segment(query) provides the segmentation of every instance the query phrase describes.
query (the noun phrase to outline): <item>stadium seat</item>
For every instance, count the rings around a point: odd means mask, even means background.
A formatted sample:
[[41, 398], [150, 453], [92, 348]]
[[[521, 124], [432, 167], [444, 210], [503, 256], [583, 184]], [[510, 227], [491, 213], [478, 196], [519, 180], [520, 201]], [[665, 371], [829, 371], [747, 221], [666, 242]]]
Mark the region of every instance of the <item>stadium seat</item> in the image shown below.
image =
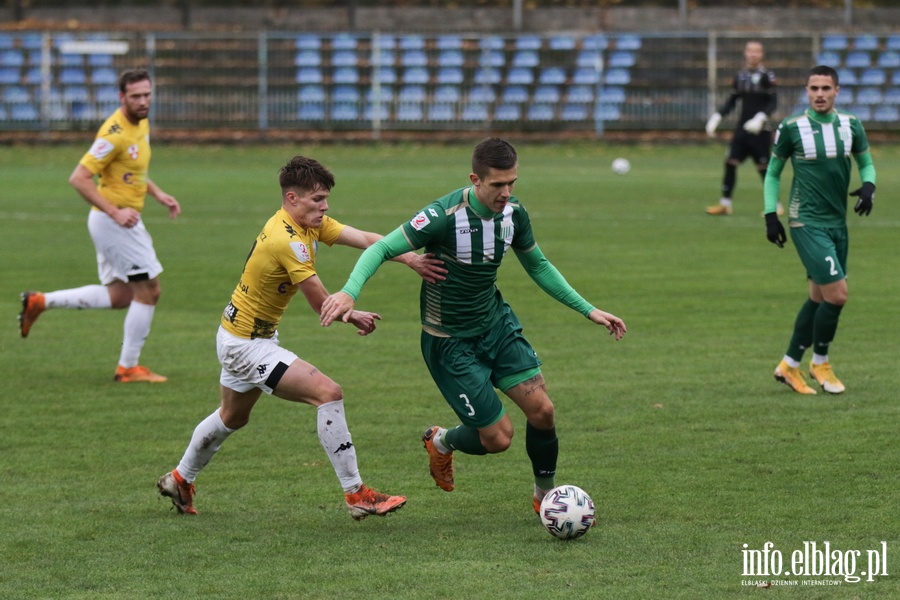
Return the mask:
[[93, 120], [98, 118], [98, 114], [96, 109], [92, 104], [81, 102], [76, 102], [71, 105], [71, 110], [70, 114], [72, 119], [78, 121]]
[[86, 83], [87, 79], [84, 69], [80, 67], [64, 67], [60, 73], [59, 78], [59, 82], [62, 84], [82, 84]]
[[11, 85], [4, 88], [2, 96], [4, 102], [12, 104], [21, 103], [27, 103], [31, 101], [31, 96], [27, 89], [19, 85]]
[[0, 49], [7, 49], [15, 47], [15, 37], [8, 33], [0, 32]]
[[426, 52], [420, 49], [409, 49], [402, 51], [400, 57], [400, 64], [407, 67], [423, 67], [428, 65], [428, 58]]
[[389, 85], [381, 85], [376, 88], [375, 86], [369, 87], [366, 92], [366, 100], [371, 103], [388, 103], [393, 102], [395, 92], [393, 86]]
[[602, 56], [600, 50], [582, 49], [578, 54], [576, 58], [576, 67], [593, 68], [597, 68], [602, 66]]
[[440, 51], [438, 55], [438, 65], [444, 67], [462, 67], [465, 62], [464, 56], [462, 50], [452, 49], [446, 49]]
[[21, 47], [28, 50], [40, 50], [43, 46], [43, 33], [32, 32], [30, 33], [23, 33], [20, 38]]
[[468, 102], [474, 104], [485, 104], [494, 102], [496, 99], [496, 93], [491, 85], [478, 85], [473, 87], [468, 91], [467, 98]]
[[332, 54], [331, 61], [331, 65], [334, 67], [353, 67], [357, 66], [358, 59], [354, 50], [337, 50]]
[[887, 81], [887, 76], [885, 70], [880, 68], [875, 67], [866, 69], [863, 71], [859, 79], [859, 85], [876, 86], [884, 85]]
[[382, 51], [395, 49], [397, 44], [396, 37], [388, 34], [379, 34], [377, 33], [372, 35], [371, 44], [373, 49], [378, 48]]
[[609, 86], [601, 89], [599, 96], [599, 101], [606, 103], [623, 103], [626, 99], [626, 92], [624, 88], [619, 86]]
[[872, 115], [871, 107], [857, 104], [849, 107], [849, 112], [853, 113], [860, 119], [864, 121], [870, 120]]
[[555, 113], [553, 106], [548, 104], [531, 104], [528, 109], [528, 113], [527, 117], [529, 121], [551, 121], [554, 119]]
[[512, 57], [511, 66], [514, 67], [526, 67], [530, 68], [535, 67], [539, 64], [539, 56], [537, 50], [517, 50]]
[[568, 103], [573, 104], [578, 103], [582, 104], [587, 103], [593, 103], [595, 95], [593, 86], [585, 85], [574, 85], [569, 87], [566, 99]]
[[529, 68], [524, 68], [520, 67], [518, 68], [513, 68], [508, 71], [506, 81], [508, 84], [529, 85], [534, 82], [534, 76], [532, 70]]
[[377, 81], [381, 84], [393, 84], [397, 82], [397, 75], [395, 69], [391, 67], [386, 67], [379, 67], [372, 70], [372, 80]]
[[420, 103], [426, 101], [427, 95], [424, 85], [406, 85], [401, 87], [398, 93], [398, 100], [402, 103]]
[[505, 65], [505, 57], [503, 52], [499, 50], [494, 50], [484, 49], [479, 56], [479, 64], [486, 67], [500, 67]]
[[90, 97], [89, 91], [85, 86], [79, 85], [74, 85], [63, 88], [63, 101], [67, 103], [72, 103], [79, 102], [83, 103], [89, 101]]
[[464, 77], [462, 69], [457, 67], [443, 67], [438, 70], [436, 77], [436, 82], [439, 84], [460, 84], [464, 82]]
[[80, 68], [84, 66], [84, 56], [81, 54], [70, 54], [60, 54], [58, 62], [61, 66], [66, 67], [76, 67]]
[[558, 103], [561, 99], [561, 94], [558, 86], [552, 85], [543, 85], [536, 88], [533, 95], [532, 101], [538, 103], [544, 103], [553, 104]]
[[[854, 92], [854, 88], [847, 87], [841, 89], [839, 94], [836, 99], [836, 103], [844, 107], [853, 103], [855, 98]], [[798, 100], [798, 104], [803, 105], [808, 105], [808, 98], [804, 92]]]
[[511, 85], [503, 89], [501, 97], [502, 102], [507, 103], [524, 103], [529, 101], [529, 93], [527, 88], [522, 85]]
[[599, 70], [592, 67], [577, 67], [573, 74], [572, 83], [578, 85], [595, 85], [599, 83], [601, 74]]
[[9, 114], [4, 106], [0, 105], [0, 122], [4, 121], [11, 120]]
[[318, 35], [312, 34], [302, 34], [295, 37], [295, 48], [302, 50], [318, 50], [321, 46], [321, 40]]
[[339, 67], [334, 70], [333, 81], [336, 84], [356, 84], [359, 80], [359, 75], [358, 70], [354, 67]]
[[0, 68], [0, 84], [19, 84], [21, 77], [21, 71], [17, 68], [11, 68], [8, 67], [4, 68]]
[[600, 51], [607, 49], [608, 45], [608, 39], [605, 35], [599, 34], [588, 36], [582, 40], [581, 46], [583, 50]]
[[876, 107], [872, 115], [872, 119], [875, 121], [884, 122], [893, 122], [900, 121], [900, 109], [896, 106], [879, 106], [881, 107]]
[[842, 64], [842, 60], [840, 52], [828, 50], [830, 51], [823, 51], [818, 54], [816, 58], [818, 64], [830, 66], [834, 68]]
[[429, 71], [423, 67], [411, 67], [404, 70], [402, 77], [402, 82], [408, 84], [427, 84], [430, 79]]
[[494, 120], [507, 122], [512, 121], [519, 121], [521, 118], [521, 108], [519, 104], [510, 104], [506, 103], [500, 105], [495, 109]]
[[92, 67], [112, 67], [114, 64], [114, 59], [113, 55], [104, 53], [88, 54], [88, 65]]
[[396, 61], [396, 55], [393, 49], [381, 48], [377, 50], [373, 49], [370, 59], [371, 64], [373, 67], [382, 66], [393, 66]]
[[91, 82], [96, 85], [114, 85], [118, 83], [118, 74], [114, 69], [107, 67], [101, 67], [94, 70], [91, 75]]
[[360, 119], [359, 110], [355, 104], [347, 103], [338, 103], [333, 106], [331, 114], [331, 119], [335, 121], [355, 121]]
[[884, 103], [891, 105], [900, 105], [900, 87], [893, 87], [888, 89], [885, 93], [884, 98]]
[[10, 107], [9, 114], [12, 121], [35, 121], [39, 120], [39, 113], [36, 107], [31, 104], [15, 104]]
[[42, 50], [27, 50], [27, 56], [26, 60], [28, 65], [32, 66], [36, 66], [42, 63]]
[[363, 113], [363, 120], [368, 121], [374, 121], [376, 116], [377, 116], [380, 121], [386, 121], [390, 119], [390, 110], [387, 104], [377, 103], [379, 104], [371, 104], [367, 105]]
[[612, 85], [628, 85], [631, 80], [630, 74], [627, 69], [618, 68], [614, 69], [611, 69], [605, 72], [604, 77], [604, 83]]
[[855, 104], [870, 105], [881, 104], [884, 100], [884, 95], [881, 89], [877, 87], [863, 87], [856, 90]]
[[25, 55], [20, 49], [7, 49], [0, 52], [0, 67], [22, 67], [25, 63]]
[[635, 65], [636, 61], [636, 55], [630, 51], [620, 51], [613, 51], [609, 58], [608, 65], [611, 68], [629, 68]]
[[322, 72], [319, 68], [313, 67], [304, 67], [297, 70], [296, 81], [301, 84], [309, 84], [322, 83], [324, 79]]
[[891, 69], [900, 68], [900, 52], [893, 50], [889, 50], [879, 53], [876, 63], [878, 67]]
[[314, 85], [303, 85], [298, 91], [298, 101], [302, 103], [320, 102], [324, 102], [326, 95], [324, 87], [320, 85], [312, 84]]
[[862, 50], [869, 51], [877, 49], [879, 44], [878, 38], [874, 35], [867, 34], [858, 36], [854, 39], [853, 48], [857, 50]]
[[858, 85], [858, 79], [854, 70], [846, 68], [840, 68], [836, 69], [838, 74], [839, 80], [839, 85], [841, 86]]
[[580, 121], [587, 120], [589, 115], [589, 108], [587, 104], [579, 103], [571, 103], [563, 106], [561, 113], [561, 119], [564, 121]]
[[343, 84], [334, 86], [332, 93], [332, 102], [354, 103], [360, 101], [360, 93], [358, 87], [354, 85], [349, 85]]
[[469, 104], [464, 107], [462, 114], [462, 119], [465, 121], [487, 121], [489, 116], [488, 111], [488, 107], [484, 104]]
[[425, 48], [425, 41], [423, 36], [411, 34], [401, 36], [398, 41], [398, 45], [401, 50], [419, 50]]
[[434, 103], [451, 103], [460, 101], [461, 94], [459, 86], [455, 85], [439, 85], [434, 92]]
[[515, 39], [515, 48], [518, 50], [539, 50], [542, 45], [542, 39], [539, 35], [521, 34]]
[[479, 43], [479, 47], [483, 50], [503, 50], [505, 46], [505, 40], [500, 36], [491, 35], [480, 38]]
[[546, 67], [540, 71], [538, 79], [538, 84], [551, 84], [560, 85], [566, 83], [566, 76], [565, 69], [561, 67]]
[[895, 86], [900, 85], [900, 69], [893, 71], [891, 78], [891, 82], [890, 83]]
[[[25, 83], [36, 85], [41, 84], [43, 79], [43, 75], [40, 67], [33, 67], [28, 69], [27, 70], [25, 76]], [[0, 76], [0, 83], [3, 83], [2, 76]]]
[[871, 66], [871, 57], [869, 53], [865, 51], [852, 51], [847, 54], [843, 65], [850, 68], [863, 68]]
[[357, 47], [357, 39], [355, 35], [344, 33], [339, 33], [334, 36], [331, 41], [331, 46], [333, 50], [355, 50]]
[[639, 50], [642, 46], [642, 41], [640, 36], [635, 34], [623, 34], [615, 38], [615, 48], [618, 50], [628, 50], [632, 51]]
[[436, 45], [439, 50], [457, 50], [462, 48], [463, 46], [462, 38], [457, 35], [440, 35], [436, 41]]
[[424, 111], [422, 103], [401, 103], [397, 111], [397, 121], [424, 121]]
[[848, 41], [846, 36], [841, 34], [830, 34], [823, 36], [822, 42], [822, 49], [825, 50], [839, 50], [838, 51], [847, 49], [848, 45]]
[[619, 106], [614, 104], [607, 104], [601, 103], [596, 105], [594, 113], [594, 118], [603, 121], [610, 121], [619, 120], [621, 117], [621, 112]]
[[886, 43], [886, 48], [890, 50], [900, 50], [900, 33], [896, 33], [888, 36]]
[[454, 105], [440, 102], [438, 103], [429, 104], [427, 120], [435, 122], [447, 122], [456, 119]]
[[573, 35], [559, 34], [550, 37], [548, 44], [550, 50], [573, 50], [576, 46], [576, 40]]
[[500, 69], [489, 67], [484, 67], [476, 71], [473, 79], [474, 83], [481, 84], [496, 84], [500, 82], [502, 78]]

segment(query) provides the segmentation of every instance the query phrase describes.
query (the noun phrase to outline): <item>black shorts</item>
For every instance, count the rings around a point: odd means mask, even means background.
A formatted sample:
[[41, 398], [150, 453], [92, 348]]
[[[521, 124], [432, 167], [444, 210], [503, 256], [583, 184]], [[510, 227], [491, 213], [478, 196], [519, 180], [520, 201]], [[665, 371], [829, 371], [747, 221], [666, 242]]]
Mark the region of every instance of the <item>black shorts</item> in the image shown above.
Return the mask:
[[751, 134], [740, 127], [735, 132], [732, 138], [728, 156], [728, 160], [733, 160], [742, 163], [746, 158], [752, 157], [755, 164], [760, 165], [767, 164], [771, 153], [771, 132], [764, 130], [757, 134]]

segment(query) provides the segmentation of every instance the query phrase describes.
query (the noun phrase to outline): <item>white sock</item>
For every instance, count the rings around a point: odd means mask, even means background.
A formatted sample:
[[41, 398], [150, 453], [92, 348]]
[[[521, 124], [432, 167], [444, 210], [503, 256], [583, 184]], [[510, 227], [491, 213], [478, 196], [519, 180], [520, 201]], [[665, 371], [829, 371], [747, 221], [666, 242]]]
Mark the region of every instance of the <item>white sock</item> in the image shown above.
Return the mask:
[[453, 451], [443, 443], [443, 436], [447, 433], [447, 429], [443, 428], [439, 428], [433, 437], [432, 440], [435, 447], [441, 454], [447, 454]]
[[112, 307], [108, 289], [101, 285], [88, 285], [82, 287], [56, 291], [45, 293], [46, 308], [95, 309], [107, 309]]
[[177, 468], [178, 471], [187, 482], [193, 482], [200, 470], [206, 466], [228, 436], [236, 430], [226, 428], [219, 414], [219, 410], [217, 409], [198, 424], [194, 431], [190, 442]]
[[720, 205], [727, 207], [732, 207], [732, 201], [730, 198], [726, 198], [722, 197], [721, 199], [720, 197]]
[[155, 306], [131, 301], [124, 322], [124, 333], [119, 365], [126, 368], [134, 367], [138, 364], [141, 351], [147, 337], [148, 337], [155, 309]]
[[317, 410], [317, 426], [320, 443], [328, 456], [339, 479], [343, 490], [348, 493], [356, 491], [363, 483], [358, 470], [356, 453], [345, 417], [343, 400], [338, 400], [320, 405]]
[[784, 355], [783, 359], [785, 363], [789, 366], [793, 368], [799, 368], [800, 364], [800, 362], [786, 355]]
[[828, 362], [828, 355], [822, 355], [814, 353], [811, 360], [812, 364], [819, 365], [823, 364]]

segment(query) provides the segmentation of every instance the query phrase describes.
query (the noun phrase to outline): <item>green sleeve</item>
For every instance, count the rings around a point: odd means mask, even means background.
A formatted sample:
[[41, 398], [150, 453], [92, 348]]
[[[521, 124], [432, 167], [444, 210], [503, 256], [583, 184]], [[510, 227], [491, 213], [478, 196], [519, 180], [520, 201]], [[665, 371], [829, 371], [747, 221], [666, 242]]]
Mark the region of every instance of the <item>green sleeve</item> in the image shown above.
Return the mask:
[[876, 184], [876, 174], [870, 151], [867, 151], [861, 154], [854, 155], [859, 170], [861, 181]]
[[377, 270], [383, 262], [410, 251], [411, 248], [404, 235], [401, 227], [400, 227], [366, 249], [361, 255], [341, 291], [345, 292], [355, 300], [359, 297], [363, 286]]
[[785, 165], [785, 160], [774, 155], [770, 158], [764, 182], [764, 214], [776, 212], [779, 199], [781, 182], [780, 178]]
[[576, 292], [557, 269], [549, 261], [536, 244], [530, 251], [516, 251], [516, 255], [528, 274], [537, 284], [546, 293], [557, 300], [587, 317], [595, 308]]

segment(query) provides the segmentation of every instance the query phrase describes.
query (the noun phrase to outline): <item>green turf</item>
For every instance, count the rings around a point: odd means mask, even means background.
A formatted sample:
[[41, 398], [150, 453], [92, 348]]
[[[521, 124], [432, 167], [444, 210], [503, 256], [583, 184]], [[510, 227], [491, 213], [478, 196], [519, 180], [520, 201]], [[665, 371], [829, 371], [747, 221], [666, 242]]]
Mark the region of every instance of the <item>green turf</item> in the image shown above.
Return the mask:
[[[359, 228], [387, 232], [434, 198], [467, 182], [470, 145], [154, 147], [152, 178], [181, 201], [184, 215], [172, 223], [152, 200], [144, 215], [164, 265], [163, 296], [141, 361], [171, 378], [167, 385], [113, 385], [124, 312], [55, 310], [43, 315], [27, 340], [19, 339], [15, 321], [21, 289], [53, 290], [96, 282], [96, 268], [85, 224], [86, 205], [66, 183], [85, 146], [0, 148], [0, 253], [3, 257], [0, 348], [5, 383], [0, 402], [0, 598], [182, 598], [721, 598], [775, 595], [802, 598], [898, 598], [900, 473], [897, 449], [900, 237], [900, 148], [875, 148], [879, 196], [869, 219], [851, 215], [850, 296], [830, 357], [849, 391], [840, 396], [801, 397], [771, 379], [806, 291], [803, 273], [792, 246], [780, 251], [764, 239], [761, 183], [748, 164], [740, 168], [734, 216], [714, 219], [702, 211], [717, 198], [724, 147], [719, 144], [691, 146], [521, 145], [518, 194], [531, 212], [538, 241], [546, 254], [585, 298], [625, 319], [630, 331], [620, 343], [539, 291], [513, 258], [500, 274], [500, 286], [542, 358], [562, 440], [558, 482], [578, 484], [592, 494], [598, 507], [599, 526], [577, 542], [559, 542], [543, 531], [530, 508], [531, 483], [520, 412], [509, 406], [519, 435], [504, 455], [457, 458], [457, 490], [450, 495], [433, 486], [419, 437], [427, 425], [455, 423], [426, 372], [418, 351], [418, 281], [412, 272], [397, 264], [384, 265], [365, 289], [359, 305], [384, 316], [376, 334], [363, 339], [341, 324], [324, 330], [300, 297], [281, 326], [282, 341], [342, 384], [363, 476], [374, 487], [409, 496], [408, 506], [387, 518], [353, 522], [343, 508], [339, 485], [316, 439], [314, 409], [274, 399], [261, 400], [248, 427], [231, 437], [197, 482], [199, 518], [180, 517], [155, 493], [155, 479], [177, 463], [196, 423], [218, 405], [214, 332], [255, 234], [280, 203], [276, 171], [294, 152], [316, 156], [337, 174], [329, 214]], [[887, 576], [853, 584], [756, 590], [743, 575], [743, 544], [760, 551], [768, 540], [789, 560], [806, 540], [863, 553], [856, 571], [865, 570], [865, 552], [887, 542]], [[319, 270], [326, 287], [337, 291], [359, 253], [354, 249], [333, 247], [320, 253]], [[609, 163], [618, 155], [632, 160], [628, 176], [613, 175]]]

